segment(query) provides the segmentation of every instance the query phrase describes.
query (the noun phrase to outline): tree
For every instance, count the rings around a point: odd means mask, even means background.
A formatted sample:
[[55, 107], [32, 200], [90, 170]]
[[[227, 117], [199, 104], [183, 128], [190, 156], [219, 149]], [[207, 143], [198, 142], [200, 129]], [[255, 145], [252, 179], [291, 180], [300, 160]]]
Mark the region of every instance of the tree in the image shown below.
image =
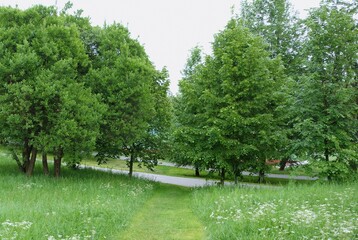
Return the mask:
[[153, 114], [151, 119], [149, 122], [149, 131], [147, 135], [146, 144], [146, 148], [144, 152], [147, 152], [142, 157], [146, 166], [151, 168], [155, 166], [148, 164], [154, 163], [156, 164], [158, 159], [162, 159], [167, 158], [170, 147], [169, 139], [170, 137], [170, 130], [173, 114], [172, 104], [168, 96], [169, 86], [169, 75], [167, 70], [168, 69], [164, 68], [160, 71], [156, 71], [156, 72], [152, 88], [152, 94], [154, 98], [154, 104], [155, 114]]
[[345, 7], [341, 8], [332, 1], [323, 1], [319, 8], [312, 10], [306, 21], [307, 31], [307, 39], [305, 46], [306, 61], [305, 66], [305, 76], [302, 80], [302, 88], [299, 92], [296, 108], [300, 113], [295, 126], [300, 137], [297, 143], [297, 148], [319, 166], [320, 174], [330, 180], [339, 180], [357, 172], [357, 145], [357, 98], [357, 66], [358, 38], [357, 22], [353, 17], [354, 12], [348, 11]]
[[1, 135], [7, 145], [17, 148], [21, 146], [22, 150], [22, 159], [17, 157], [16, 151], [13, 151], [13, 155], [18, 164], [20, 169], [28, 175], [32, 175], [38, 151], [43, 153], [44, 172], [48, 173], [47, 158], [46, 154], [49, 150], [55, 154], [55, 175], [59, 177], [62, 157], [70, 153], [75, 154], [90, 152], [93, 147], [94, 139], [98, 131], [98, 122], [100, 121], [103, 107], [98, 101], [97, 97], [88, 89], [83, 86], [83, 69], [87, 69], [88, 61], [76, 24], [66, 22], [65, 15], [58, 15], [54, 7], [36, 6], [25, 11], [9, 8], [0, 8], [0, 27], [2, 33], [0, 37], [0, 50], [2, 58], [0, 60], [0, 90], [1, 94], [0, 101], [0, 121], [2, 126]]
[[241, 11], [239, 18], [243, 20], [244, 25], [250, 29], [255, 34], [262, 36], [268, 45], [268, 50], [273, 58], [279, 56], [281, 56], [282, 61], [286, 69], [285, 70], [287, 75], [295, 75], [300, 72], [300, 54], [302, 46], [303, 36], [299, 19], [294, 12], [290, 3], [288, 0], [254, 0], [250, 1], [246, 0], [241, 3]]
[[292, 105], [295, 100], [294, 92], [299, 89], [300, 79], [302, 75], [303, 67], [302, 45], [304, 38], [302, 23], [297, 16], [288, 0], [259, 0], [247, 1], [247, 0], [242, 3], [240, 18], [249, 29], [254, 33], [263, 37], [268, 45], [268, 52], [269, 50], [272, 58], [280, 56], [285, 69], [286, 77], [284, 90], [286, 95], [285, 100], [281, 105], [281, 113], [277, 118], [281, 120], [280, 127], [278, 130], [281, 134], [281, 146], [276, 159], [281, 157], [280, 170], [284, 170], [287, 162], [291, 157], [295, 155], [295, 150], [294, 143], [296, 136], [293, 129], [294, 121], [298, 114], [296, 110]]
[[243, 26], [240, 20], [232, 19], [223, 31], [216, 35], [213, 45], [213, 55], [207, 57], [202, 65], [198, 65], [196, 72], [189, 80], [182, 81], [180, 87], [182, 100], [180, 111], [183, 117], [178, 119], [182, 128], [178, 131], [184, 131], [181, 145], [187, 144], [187, 148], [193, 145], [193, 153], [194, 157], [211, 161], [215, 161], [216, 166], [221, 170], [222, 182], [227, 169], [234, 173], [236, 183], [242, 171], [250, 166], [261, 166], [276, 153], [277, 136], [275, 133], [277, 129], [276, 114], [279, 106], [284, 96], [280, 91], [284, 77], [283, 67], [279, 58], [271, 59], [262, 38], [256, 36]]
[[195, 175], [200, 176], [200, 168], [204, 168], [208, 167], [208, 162], [205, 162], [202, 156], [201, 143], [202, 145], [203, 136], [201, 136], [200, 127], [203, 122], [199, 117], [201, 109], [200, 103], [198, 102], [201, 92], [201, 87], [198, 82], [199, 81], [200, 69], [203, 63], [201, 50], [198, 46], [192, 49], [183, 72], [183, 78], [180, 82], [179, 87], [179, 95], [173, 99], [174, 113], [175, 117], [173, 125], [172, 144], [172, 150], [171, 159], [179, 165], [193, 165], [195, 168]]
[[97, 142], [98, 161], [101, 163], [109, 157], [119, 157], [123, 155], [128, 156], [129, 176], [132, 176], [133, 168], [133, 164], [140, 158], [141, 162], [150, 168], [156, 164], [156, 159], [151, 159], [159, 153], [156, 145], [160, 139], [161, 133], [167, 123], [165, 111], [167, 107], [166, 93], [168, 89], [168, 81], [166, 71], [158, 72], [149, 60], [142, 46], [135, 40], [130, 38], [130, 34], [128, 30], [119, 24], [114, 24], [106, 27], [99, 31], [94, 41], [98, 44], [97, 52], [93, 62], [93, 68], [90, 73], [91, 80], [90, 85], [95, 93], [101, 94], [103, 102], [108, 106], [108, 110], [101, 125], [101, 134]]
[[262, 39], [252, 34], [242, 25], [240, 20], [231, 20], [224, 31], [216, 36], [213, 46], [214, 58], [208, 68], [214, 71], [209, 90], [207, 101], [211, 103], [213, 95], [216, 99], [210, 108], [220, 107], [218, 111], [212, 118], [211, 130], [218, 135], [216, 142], [221, 157], [230, 167], [235, 177], [236, 182], [242, 171], [249, 166], [258, 167], [262, 176], [266, 160], [274, 157], [277, 152], [278, 137], [277, 132], [277, 109], [283, 100], [282, 85], [285, 78], [283, 66], [279, 58], [271, 59]]

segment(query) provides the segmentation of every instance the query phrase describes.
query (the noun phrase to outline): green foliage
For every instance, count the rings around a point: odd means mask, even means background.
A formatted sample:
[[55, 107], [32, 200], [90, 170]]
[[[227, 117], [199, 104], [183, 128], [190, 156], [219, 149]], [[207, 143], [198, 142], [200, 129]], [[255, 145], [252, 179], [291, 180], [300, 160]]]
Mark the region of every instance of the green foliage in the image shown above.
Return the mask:
[[303, 66], [302, 61], [302, 43], [304, 39], [302, 21], [299, 20], [290, 3], [288, 0], [255, 0], [253, 1], [243, 1], [241, 11], [239, 17], [248, 28], [254, 33], [262, 36], [267, 44], [267, 49], [270, 53], [271, 57], [280, 57], [285, 68], [286, 77], [283, 88], [281, 90], [286, 96], [280, 105], [276, 117], [280, 126], [276, 132], [277, 138], [279, 138], [281, 143], [280, 147], [277, 146], [280, 153], [276, 155], [276, 159], [281, 159], [281, 167], [283, 168], [288, 160], [292, 159], [296, 150], [292, 144], [296, 136], [293, 132], [293, 120], [299, 113], [291, 106], [295, 101], [294, 92], [299, 88], [297, 83], [302, 74], [302, 70]]
[[63, 156], [72, 165], [78, 163], [84, 155], [92, 153], [95, 143], [100, 157], [124, 155], [131, 156], [131, 164], [139, 158], [150, 168], [156, 163], [156, 159], [163, 155], [164, 142], [170, 122], [170, 105], [167, 94], [169, 84], [167, 70], [157, 71], [149, 60], [142, 46], [135, 40], [131, 38], [128, 30], [119, 24], [115, 24], [101, 28], [91, 26], [88, 18], [81, 16], [82, 11], [77, 11], [74, 16], [67, 13], [73, 4], [67, 3], [63, 10], [58, 13], [55, 7], [36, 6], [25, 11], [9, 8], [0, 8], [0, 19], [1, 35], [0, 54], [5, 57], [0, 58], [0, 93], [0, 122], [4, 126], [0, 134], [3, 142], [22, 149], [22, 160], [13, 154], [21, 169], [31, 174], [37, 152], [53, 152], [58, 168]]
[[[213, 55], [207, 57], [202, 61], [200, 49], [194, 48], [183, 72], [184, 77], [180, 84], [180, 93], [174, 101], [176, 119], [173, 134], [175, 161], [181, 164], [191, 164], [197, 167], [229, 169], [238, 177], [243, 169], [259, 172], [262, 177], [267, 169], [265, 162], [268, 159], [283, 159], [283, 163], [293, 157], [314, 160], [310, 168], [321, 169], [319, 176], [342, 181], [349, 176], [356, 176], [357, 166], [357, 47], [357, 23], [354, 17], [357, 11], [356, 5], [347, 2], [323, 1], [320, 8], [311, 11], [307, 20], [299, 21], [293, 12], [288, 1], [255, 0], [243, 2], [240, 16], [230, 21], [225, 29], [216, 35], [213, 45]], [[259, 38], [255, 37], [252, 33], [262, 36], [265, 43]]]
[[24, 11], [5, 7], [0, 8], [0, 27], [2, 33], [0, 37], [0, 52], [2, 57], [0, 61], [0, 90], [1, 94], [0, 101], [0, 122], [3, 127], [0, 133], [6, 144], [22, 148], [22, 163], [20, 167], [31, 176], [35, 158], [31, 160], [29, 155], [35, 157], [37, 152], [44, 152], [53, 151], [60, 162], [63, 155], [75, 155], [78, 162], [82, 154], [92, 152], [97, 134], [98, 136], [99, 123], [104, 107], [95, 95], [81, 83], [89, 63], [76, 22], [67, 17], [63, 14], [59, 15], [54, 7], [35, 6]]
[[183, 79], [179, 82], [180, 94], [173, 98], [174, 115], [175, 117], [172, 127], [172, 149], [171, 160], [180, 165], [193, 165], [199, 168], [211, 167], [210, 166], [212, 162], [210, 158], [204, 157], [205, 137], [201, 130], [205, 122], [203, 118], [203, 106], [199, 99], [204, 87], [200, 84], [201, 78], [201, 72], [203, 64], [201, 49], [198, 46], [192, 49], [184, 70], [183, 71]]
[[268, 45], [268, 50], [272, 57], [281, 56], [284, 65], [286, 69], [286, 73], [289, 73], [291, 76], [299, 74], [300, 70], [300, 54], [302, 47], [302, 36], [301, 25], [289, 1], [287, 0], [256, 0], [250, 1], [244, 0], [241, 5], [241, 11], [239, 18], [243, 20], [244, 25], [250, 29], [254, 33], [262, 36]]
[[357, 174], [358, 145], [357, 132], [358, 127], [357, 122], [358, 109], [357, 104], [358, 93], [357, 88], [357, 68], [358, 36], [357, 23], [352, 14], [344, 8], [337, 8], [336, 4], [332, 5], [332, 1], [325, 1], [318, 9], [312, 10], [306, 22], [307, 38], [305, 45], [306, 60], [305, 65], [305, 77], [301, 79], [301, 88], [297, 97], [296, 108], [300, 114], [297, 118], [295, 127], [300, 138], [297, 147], [320, 167], [322, 176], [338, 180]]
[[104, 117], [104, 121], [101, 125], [101, 134], [97, 141], [97, 146], [98, 158], [100, 162], [105, 161], [106, 157], [118, 157], [122, 155], [130, 156], [129, 166], [132, 171], [133, 166], [133, 162], [140, 158], [145, 165], [152, 168], [160, 154], [160, 148], [163, 136], [169, 124], [170, 111], [168, 111], [170, 106], [167, 98], [168, 82], [168, 75], [165, 69], [160, 72], [156, 70], [146, 55], [143, 47], [135, 40], [131, 38], [128, 30], [124, 27], [118, 24], [114, 24], [97, 31], [93, 40], [97, 45], [96, 54], [93, 61], [93, 68], [90, 72], [89, 77], [91, 80], [89, 84], [95, 93], [101, 94], [102, 102], [106, 104], [108, 109]]
[[[278, 137], [275, 133], [277, 129], [276, 116], [278, 112], [277, 108], [283, 100], [284, 94], [280, 91], [284, 77], [283, 69], [280, 59], [271, 59], [261, 38], [255, 36], [237, 20], [231, 20], [223, 31], [216, 35], [213, 45], [213, 56], [207, 57], [204, 63], [194, 66], [195, 71], [191, 70], [192, 74], [181, 82], [181, 94], [179, 98], [178, 121], [180, 125], [181, 146], [194, 149], [186, 151], [187, 156], [191, 153], [199, 161], [213, 162], [221, 168], [229, 168], [238, 177], [242, 171], [250, 166], [264, 168], [266, 160], [275, 156]], [[195, 59], [194, 50], [188, 63]]]

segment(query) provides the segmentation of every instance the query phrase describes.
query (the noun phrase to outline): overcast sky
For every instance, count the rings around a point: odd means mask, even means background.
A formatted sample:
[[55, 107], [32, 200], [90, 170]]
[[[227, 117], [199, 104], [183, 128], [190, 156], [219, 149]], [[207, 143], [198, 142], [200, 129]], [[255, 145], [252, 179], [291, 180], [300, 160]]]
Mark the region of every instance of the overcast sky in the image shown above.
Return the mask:
[[[84, 10], [83, 16], [89, 16], [93, 25], [98, 25], [102, 26], [105, 21], [109, 24], [115, 21], [128, 27], [132, 37], [137, 38], [145, 47], [147, 53], [158, 70], [165, 66], [169, 71], [171, 83], [170, 89], [173, 94], [177, 93], [178, 89], [177, 84], [189, 53], [190, 49], [197, 45], [202, 46], [206, 53], [210, 53], [210, 44], [213, 40], [213, 35], [224, 28], [226, 24], [232, 15], [232, 6], [235, 6], [235, 12], [237, 12], [240, 4], [240, 0], [103, 0], [99, 1], [91, 0], [70, 0], [74, 4], [73, 10], [80, 9]], [[51, 5], [57, 5], [61, 10], [68, 0], [0, 0], [0, 6], [17, 6], [22, 9], [24, 9], [36, 4]], [[305, 9], [319, 6], [319, 0], [291, 0], [295, 8], [299, 12], [301, 16], [305, 16]]]

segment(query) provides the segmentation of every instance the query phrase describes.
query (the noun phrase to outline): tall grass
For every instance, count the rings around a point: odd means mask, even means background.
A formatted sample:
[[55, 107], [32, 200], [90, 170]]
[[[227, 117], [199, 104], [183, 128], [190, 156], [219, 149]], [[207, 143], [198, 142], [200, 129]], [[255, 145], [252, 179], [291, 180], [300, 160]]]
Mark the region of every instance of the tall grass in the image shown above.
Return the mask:
[[64, 169], [62, 178], [58, 179], [43, 176], [38, 168], [34, 177], [29, 178], [21, 174], [17, 169], [15, 162], [11, 161], [8, 156], [1, 152], [0, 157], [0, 239], [75, 239], [110, 239], [114, 236], [118, 236], [124, 229], [133, 215], [150, 196], [155, 185], [149, 181], [133, 179], [129, 181], [126, 176], [122, 176], [88, 170], [76, 170]]
[[225, 240], [238, 239], [332, 239], [358, 239], [358, 188], [356, 184], [337, 185], [319, 184], [312, 185], [293, 185], [280, 188], [268, 189], [252, 189], [228, 187], [218, 188], [213, 187], [196, 190], [193, 194], [193, 209], [200, 217], [206, 227], [210, 239], [221, 239]]

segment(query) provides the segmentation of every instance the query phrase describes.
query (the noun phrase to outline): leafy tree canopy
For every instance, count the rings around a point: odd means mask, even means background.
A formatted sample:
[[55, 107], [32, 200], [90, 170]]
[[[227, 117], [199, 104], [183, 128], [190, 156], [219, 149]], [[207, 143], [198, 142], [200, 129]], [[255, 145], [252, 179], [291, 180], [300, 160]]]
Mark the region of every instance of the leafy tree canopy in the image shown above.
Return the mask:
[[63, 14], [58, 14], [54, 7], [35, 6], [24, 11], [7, 7], [0, 8], [0, 28], [2, 33], [0, 37], [0, 67], [1, 71], [0, 76], [0, 121], [2, 126], [1, 135], [7, 144], [22, 148], [22, 157], [21, 161], [16, 157], [20, 168], [31, 176], [37, 152], [53, 152], [58, 160], [58, 171], [54, 174], [59, 175], [59, 169], [61, 160], [64, 155], [81, 155], [85, 152], [89, 153], [93, 148], [104, 106], [99, 103], [99, 99], [82, 83], [84, 79], [84, 71], [90, 63], [80, 36], [80, 32], [77, 25]]

